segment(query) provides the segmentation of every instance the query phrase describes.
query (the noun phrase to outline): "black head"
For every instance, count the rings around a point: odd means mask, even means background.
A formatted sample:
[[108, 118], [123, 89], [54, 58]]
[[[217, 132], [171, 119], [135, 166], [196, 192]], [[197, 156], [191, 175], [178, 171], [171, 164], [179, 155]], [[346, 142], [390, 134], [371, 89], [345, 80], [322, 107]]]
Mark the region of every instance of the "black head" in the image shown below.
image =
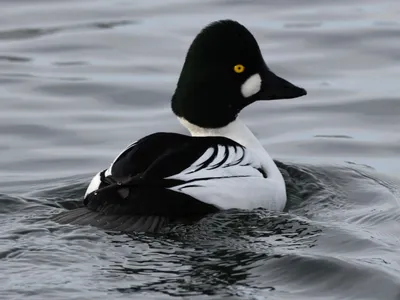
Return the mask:
[[251, 33], [242, 25], [235, 21], [229, 20], [224, 20], [212, 23], [206, 27], [199, 33], [190, 46], [172, 101], [172, 109], [175, 114], [198, 126], [208, 128], [216, 128], [225, 126], [236, 119], [237, 115], [243, 108], [257, 100], [269, 100], [295, 98], [306, 95], [306, 91], [277, 76], [269, 70], [263, 58], [257, 42]]

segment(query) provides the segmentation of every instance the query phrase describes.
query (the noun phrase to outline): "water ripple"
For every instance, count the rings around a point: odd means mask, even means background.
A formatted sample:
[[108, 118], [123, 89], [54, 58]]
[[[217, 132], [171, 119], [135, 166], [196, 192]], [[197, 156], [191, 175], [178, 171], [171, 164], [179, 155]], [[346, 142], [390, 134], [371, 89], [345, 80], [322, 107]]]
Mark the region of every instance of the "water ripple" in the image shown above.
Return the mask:
[[[306, 1], [148, 1], [100, 0], [72, 1], [40, 0], [36, 2], [3, 0], [0, 24], [0, 81], [2, 86], [0, 120], [0, 276], [2, 299], [182, 299], [399, 299], [400, 295], [400, 223], [399, 94], [399, 12], [397, 0], [374, 1], [370, 0]], [[262, 210], [248, 212], [233, 210], [211, 215], [192, 225], [170, 225], [161, 235], [108, 233], [88, 226], [59, 225], [49, 220], [53, 215], [82, 205], [82, 197], [91, 177], [100, 169], [105, 168], [122, 148], [144, 135], [157, 131], [185, 132], [170, 111], [170, 100], [191, 39], [206, 23], [222, 18], [236, 19], [248, 26], [256, 36], [269, 67], [279, 75], [307, 89], [309, 95], [300, 99], [256, 103], [243, 112], [243, 118], [273, 156], [285, 178], [288, 194], [288, 204], [285, 213], [272, 213]]]

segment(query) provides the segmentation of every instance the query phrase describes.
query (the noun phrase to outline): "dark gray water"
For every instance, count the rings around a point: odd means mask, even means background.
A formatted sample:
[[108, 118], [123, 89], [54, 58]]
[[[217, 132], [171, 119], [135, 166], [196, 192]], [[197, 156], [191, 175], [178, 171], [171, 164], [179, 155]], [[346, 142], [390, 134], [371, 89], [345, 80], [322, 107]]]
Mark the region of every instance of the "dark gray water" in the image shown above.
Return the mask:
[[[389, 299], [400, 299], [400, 95], [398, 84], [400, 77], [400, 5], [398, 0], [209, 1], [45, 0], [2, 0], [1, 4], [0, 25], [0, 299]], [[110, 234], [94, 228], [58, 225], [48, 220], [51, 215], [78, 205], [91, 176], [100, 169], [105, 168], [122, 148], [146, 134], [159, 130], [184, 132], [169, 109], [169, 101], [187, 49], [195, 34], [207, 23], [222, 18], [233, 18], [247, 26], [258, 39], [267, 62], [275, 72], [308, 90], [308, 97], [271, 103], [257, 103], [243, 112], [243, 118], [262, 141], [269, 153], [284, 164], [281, 169], [287, 180], [290, 199], [287, 213], [273, 214], [263, 211], [246, 212], [234, 211], [210, 216], [191, 226], [180, 226], [160, 235], [126, 235]]]

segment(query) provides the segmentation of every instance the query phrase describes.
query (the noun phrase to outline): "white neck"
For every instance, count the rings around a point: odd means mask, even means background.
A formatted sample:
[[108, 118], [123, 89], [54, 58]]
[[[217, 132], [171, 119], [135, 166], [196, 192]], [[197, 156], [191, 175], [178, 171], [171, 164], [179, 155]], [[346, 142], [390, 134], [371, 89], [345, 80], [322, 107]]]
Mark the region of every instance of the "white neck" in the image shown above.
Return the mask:
[[222, 136], [230, 139], [235, 141], [254, 153], [261, 159], [262, 166], [266, 172], [269, 179], [274, 179], [284, 183], [282, 175], [273, 160], [258, 140], [244, 123], [238, 119], [237, 119], [226, 126], [221, 128], [203, 128], [193, 124], [189, 122], [183, 118], [178, 118], [181, 124], [188, 129], [192, 136]]

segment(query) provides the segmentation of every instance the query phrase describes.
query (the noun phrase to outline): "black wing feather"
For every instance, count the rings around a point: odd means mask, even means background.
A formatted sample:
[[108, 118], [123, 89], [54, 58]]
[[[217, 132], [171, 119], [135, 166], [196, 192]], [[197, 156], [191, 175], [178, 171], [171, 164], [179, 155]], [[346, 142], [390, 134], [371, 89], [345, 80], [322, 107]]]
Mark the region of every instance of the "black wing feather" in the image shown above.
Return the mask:
[[117, 158], [112, 167], [111, 173], [112, 171], [113, 176], [118, 177], [132, 176], [143, 173], [145, 171], [160, 157], [165, 154], [174, 150], [178, 146], [183, 145], [189, 141], [191, 137], [180, 134], [160, 132], [146, 136], [138, 141], [131, 147], [126, 150]]
[[[232, 140], [222, 137], [194, 137], [173, 133], [156, 133], [145, 137], [129, 147], [117, 158], [111, 167], [111, 176], [104, 177], [103, 170], [103, 179], [98, 190], [88, 195], [84, 201], [85, 207], [57, 215], [54, 220], [61, 223], [86, 224], [112, 230], [129, 231], [157, 231], [170, 221], [193, 217], [197, 218], [202, 215], [218, 211], [215, 206], [200, 201], [186, 194], [173, 191], [166, 188], [183, 183], [182, 181], [165, 178], [179, 173], [191, 165], [205, 153], [211, 147], [214, 151], [210, 158], [198, 166], [198, 169], [209, 167], [217, 155], [219, 145], [236, 147], [243, 147]], [[229, 152], [227, 148], [224, 157], [221, 162], [211, 167], [216, 168], [228, 160]]]

